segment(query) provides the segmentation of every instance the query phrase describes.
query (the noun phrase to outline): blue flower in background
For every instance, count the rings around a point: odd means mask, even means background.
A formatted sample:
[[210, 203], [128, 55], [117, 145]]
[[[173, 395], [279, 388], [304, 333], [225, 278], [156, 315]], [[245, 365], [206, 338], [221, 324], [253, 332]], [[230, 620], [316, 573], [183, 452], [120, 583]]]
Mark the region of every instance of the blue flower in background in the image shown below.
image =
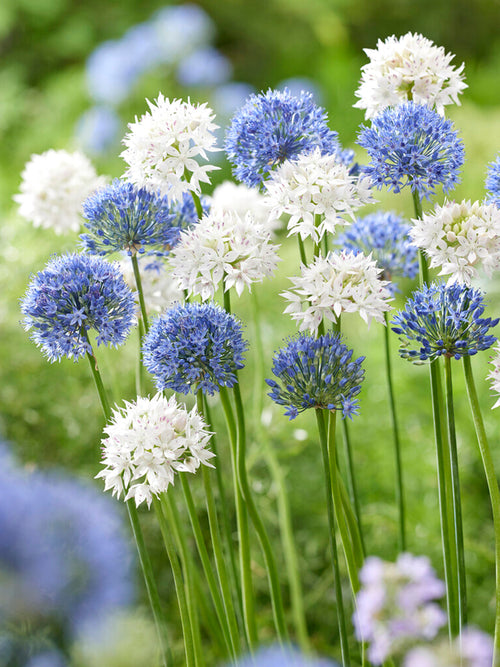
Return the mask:
[[365, 371], [360, 367], [364, 357], [351, 361], [353, 352], [342, 342], [340, 334], [328, 334], [315, 338], [308, 334], [300, 334], [289, 339], [287, 345], [276, 352], [273, 359], [272, 372], [280, 382], [270, 379], [265, 380], [272, 390], [268, 395], [278, 404], [286, 406], [285, 415], [293, 419], [301, 412], [309, 408], [316, 408], [332, 410], [342, 410], [343, 417], [351, 417], [358, 412], [358, 402], [355, 397], [359, 394]]
[[208, 44], [212, 41], [215, 35], [215, 27], [213, 21], [203, 9], [195, 4], [188, 3], [182, 5], [168, 6], [161, 9], [152, 16], [151, 22], [156, 32], [156, 43], [158, 50], [158, 58], [160, 62], [167, 64], [173, 64], [192, 51]]
[[124, 101], [129, 95], [142, 69], [138, 66], [133, 55], [127, 49], [124, 42], [120, 40], [103, 42], [93, 51], [87, 60], [86, 69], [87, 88], [92, 99], [99, 103], [117, 105]]
[[373, 119], [371, 127], [361, 126], [357, 143], [368, 151], [371, 161], [369, 165], [361, 168], [364, 173], [370, 176], [375, 186], [380, 190], [384, 185], [396, 193], [406, 186], [410, 186], [413, 192], [418, 192], [419, 196], [428, 198], [435, 193], [436, 186], [441, 185], [445, 193], [453, 189], [459, 181], [459, 171], [464, 161], [464, 148], [450, 120], [446, 120], [436, 112], [423, 105], [408, 102], [393, 108], [387, 108]]
[[298, 96], [292, 96], [288, 90], [278, 91], [269, 89], [266, 93], [251, 96], [233, 118], [226, 135], [225, 149], [229, 160], [233, 166], [233, 172], [236, 178], [250, 187], [259, 186], [271, 170], [288, 159], [293, 159], [304, 153], [310, 152], [317, 148], [324, 154], [337, 153], [340, 149], [337, 133], [329, 129], [326, 120], [326, 112], [315, 104], [311, 93], [303, 92]]
[[488, 192], [488, 203], [494, 204], [498, 207], [500, 207], [500, 154], [494, 161], [488, 164], [488, 169], [485, 184], [486, 189]]
[[316, 104], [322, 104], [323, 94], [317, 82], [306, 77], [292, 77], [282, 81], [276, 86], [278, 90], [283, 90], [288, 89], [291, 95], [299, 96], [302, 91], [305, 91], [311, 94]]
[[230, 61], [219, 51], [216, 48], [207, 46], [196, 50], [186, 56], [180, 63], [177, 70], [177, 80], [181, 85], [189, 87], [207, 87], [216, 86], [225, 83], [231, 78], [233, 69]]
[[[188, 228], [199, 221], [198, 214], [193, 199], [190, 192], [185, 192], [180, 199], [170, 203], [170, 213], [172, 217], [172, 225], [179, 230], [179, 232]], [[201, 204], [204, 215], [208, 214], [210, 209], [210, 199], [202, 195], [200, 199]], [[180, 239], [176, 238], [176, 243]]]
[[110, 150], [113, 146], [118, 145], [118, 140], [122, 123], [119, 117], [111, 107], [101, 105], [92, 107], [83, 113], [78, 121], [76, 128], [76, 140], [84, 152], [96, 155], [104, 153]]
[[229, 82], [215, 88], [212, 97], [212, 106], [218, 117], [221, 116], [228, 119], [243, 105], [249, 96], [255, 93], [255, 88], [250, 84], [242, 82]]
[[236, 372], [244, 366], [244, 353], [248, 344], [243, 340], [240, 322], [217, 305], [208, 303], [202, 304], [188, 303], [184, 305], [176, 305], [154, 320], [148, 333], [144, 339], [143, 350], [144, 365], [153, 376], [158, 390], [169, 388], [184, 394], [201, 389], [204, 393], [213, 394], [222, 386], [233, 387], [237, 381]]
[[416, 363], [428, 360], [432, 361], [442, 355], [459, 359], [466, 355], [473, 355], [492, 346], [496, 340], [495, 336], [488, 334], [489, 329], [497, 325], [500, 319], [482, 318], [485, 307], [481, 291], [461, 284], [454, 284], [450, 286], [430, 284], [413, 293], [412, 298], [408, 300], [404, 311], [399, 311], [391, 323], [393, 331], [400, 336], [401, 347], [399, 351], [401, 356]]
[[338, 664], [329, 660], [320, 658], [312, 658], [304, 655], [294, 648], [290, 647], [271, 646], [273, 647], [259, 649], [254, 656], [245, 657], [237, 661], [237, 667], [339, 667]]

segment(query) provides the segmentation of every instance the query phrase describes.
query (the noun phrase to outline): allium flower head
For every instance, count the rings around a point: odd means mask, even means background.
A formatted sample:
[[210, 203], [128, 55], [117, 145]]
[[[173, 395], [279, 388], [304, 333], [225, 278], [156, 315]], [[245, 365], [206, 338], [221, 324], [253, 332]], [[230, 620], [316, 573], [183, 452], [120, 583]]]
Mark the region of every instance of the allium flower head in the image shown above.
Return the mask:
[[460, 637], [455, 638], [451, 644], [448, 639], [439, 641], [434, 644], [415, 647], [406, 654], [402, 667], [491, 667], [493, 659], [493, 642], [491, 637], [485, 633], [473, 627], [464, 627]]
[[278, 246], [270, 243], [270, 230], [256, 222], [250, 212], [241, 218], [234, 210], [219, 210], [215, 209], [202, 219], [197, 225], [181, 234], [180, 240], [170, 257], [173, 278], [177, 280], [181, 288], [187, 290], [189, 294], [199, 294], [203, 300], [213, 298], [218, 286], [223, 282], [225, 292], [234, 286], [240, 296], [245, 287], [251, 290], [251, 284], [273, 275], [279, 260], [277, 253]]
[[271, 203], [268, 196], [264, 194], [258, 189], [254, 187], [251, 188], [242, 183], [237, 184], [230, 181], [226, 181], [216, 187], [212, 196], [211, 211], [235, 211], [242, 219], [250, 212], [256, 223], [265, 227], [271, 231], [273, 231], [282, 226], [281, 221], [271, 215]]
[[497, 394], [498, 398], [497, 402], [491, 407], [496, 408], [500, 406], [500, 346], [498, 343], [494, 349], [494, 355], [491, 359], [490, 363], [492, 364], [493, 368], [489, 374], [487, 378], [491, 380], [491, 388], [494, 393]]
[[[144, 300], [148, 314], [154, 313], [158, 314], [167, 308], [171, 307], [174, 303], [183, 301], [184, 297], [183, 291], [178, 287], [177, 282], [173, 280], [169, 268], [166, 263], [160, 260], [152, 261], [147, 257], [138, 260]], [[136, 283], [133, 268], [130, 259], [126, 258], [119, 262], [120, 269], [127, 284], [132, 290], [136, 290]], [[139, 314], [139, 304], [138, 293], [135, 292], [137, 311]]]
[[423, 214], [422, 219], [416, 219], [410, 233], [415, 245], [423, 249], [430, 260], [430, 267], [440, 267], [440, 275], [449, 275], [448, 285], [457, 282], [471, 285], [471, 279], [477, 276], [480, 266], [490, 278], [494, 270], [500, 268], [500, 211], [495, 204], [483, 205], [478, 202], [462, 201], [461, 203], [447, 202], [442, 206], [437, 205], [431, 214]]
[[496, 206], [500, 206], [500, 153], [495, 160], [489, 164], [485, 184], [486, 189], [488, 192], [488, 203], [495, 204]]
[[438, 113], [443, 114], [445, 105], [453, 103], [460, 104], [458, 96], [467, 86], [463, 80], [463, 63], [458, 69], [451, 66], [454, 55], [446, 53], [443, 47], [437, 47], [429, 40], [418, 34], [408, 33], [401, 37], [390, 36], [385, 41], [379, 40], [376, 49], [364, 49], [371, 62], [362, 67], [362, 76], [359, 88], [355, 93], [359, 100], [354, 106], [366, 110], [365, 118], [372, 118], [388, 106], [393, 107], [410, 100], [436, 109]]
[[410, 186], [413, 192], [418, 192], [421, 197], [428, 197], [434, 194], [436, 186], [441, 185], [446, 194], [459, 182], [459, 170], [464, 161], [464, 151], [462, 142], [453, 128], [452, 122], [443, 118], [436, 112], [424, 105], [408, 102], [394, 108], [388, 108], [373, 119], [371, 127], [362, 126], [358, 138], [358, 144], [367, 150], [371, 160], [368, 166], [362, 167], [362, 171], [369, 176], [378, 190], [385, 186], [397, 193], [406, 186]]
[[169, 388], [184, 394], [201, 390], [205, 393], [212, 394], [222, 386], [233, 387], [237, 381], [236, 372], [244, 366], [244, 353], [248, 344], [242, 339], [241, 324], [237, 319], [215, 304], [188, 303], [184, 305], [176, 305], [154, 320], [149, 331], [144, 340], [143, 349], [144, 365], [153, 376], [158, 390]]
[[353, 352], [342, 342], [340, 335], [331, 333], [315, 338], [308, 334], [300, 334], [289, 339], [286, 346], [277, 351], [274, 356], [272, 371], [279, 381], [269, 379], [265, 380], [272, 390], [268, 395], [278, 404], [286, 407], [285, 414], [292, 420], [301, 412], [309, 408], [316, 408], [332, 410], [341, 410], [344, 418], [358, 413], [358, 402], [356, 397], [360, 390], [360, 385], [364, 377], [364, 371], [361, 366], [364, 357], [351, 361]]
[[[370, 191], [371, 184], [370, 179], [364, 176], [352, 176], [348, 167], [339, 160], [337, 155], [328, 154], [322, 155], [321, 150], [317, 147], [312, 152], [299, 156], [294, 160], [287, 160], [275, 170], [265, 184], [272, 207], [272, 217], [279, 218], [283, 213], [290, 216], [288, 223], [289, 234], [298, 233], [303, 240], [310, 236], [316, 244], [328, 232], [334, 234], [337, 225], [346, 225], [345, 216], [354, 219], [354, 212], [363, 205], [374, 201]], [[321, 217], [320, 223], [316, 225], [317, 216]]]
[[298, 96], [292, 96], [288, 90], [279, 91], [270, 89], [265, 93], [251, 95], [244, 105], [235, 115], [227, 132], [225, 146], [228, 158], [233, 166], [233, 172], [236, 178], [250, 187], [259, 186], [273, 169], [288, 159], [293, 159], [318, 147], [322, 154], [332, 154], [340, 150], [337, 133], [329, 129], [326, 122], [326, 112], [314, 103], [312, 94], [304, 91]]
[[369, 325], [373, 318], [384, 324], [384, 313], [392, 308], [389, 303], [393, 298], [387, 287], [388, 282], [380, 279], [382, 271], [371, 257], [360, 253], [343, 251], [339, 253], [329, 253], [326, 257], [318, 256], [310, 265], [301, 267], [301, 278], [290, 278], [294, 286], [291, 291], [286, 291], [281, 294], [289, 303], [284, 312], [290, 314], [292, 318], [298, 322], [300, 330], [308, 330], [316, 333], [320, 324], [324, 319], [335, 322], [342, 312], [358, 312], [362, 319]]
[[434, 601], [444, 596], [445, 588], [443, 582], [438, 579], [427, 558], [414, 556], [408, 553], [401, 553], [395, 563], [385, 562], [376, 557], [368, 557], [360, 571], [361, 588], [356, 597], [356, 610], [353, 619], [356, 635], [359, 641], [369, 642], [368, 657], [373, 664], [382, 664], [386, 658], [405, 649], [409, 645], [420, 639], [432, 639], [446, 622], [446, 615]]
[[129, 125], [129, 131], [123, 141], [126, 148], [121, 155], [128, 165], [123, 177], [140, 187], [144, 187], [154, 192], [158, 191], [172, 199], [180, 199], [183, 193], [189, 191], [200, 194], [200, 182], [210, 183], [208, 172], [217, 167], [207, 165], [201, 166], [196, 158], [208, 160], [207, 151], [216, 151], [214, 130], [218, 127], [213, 123], [214, 114], [206, 104], [196, 105], [177, 99], [171, 101], [160, 93], [155, 103], [148, 102], [150, 111]]
[[178, 405], [174, 396], [168, 399], [158, 393], [152, 399], [139, 397], [136, 402], [125, 402], [125, 407], [114, 409], [110, 423], [103, 429], [106, 436], [102, 441], [102, 462], [104, 469], [95, 477], [104, 478], [105, 490], [112, 489], [113, 495], [124, 496], [125, 501], [133, 498], [137, 506], [146, 501], [149, 507], [153, 497], [166, 491], [178, 472], [195, 472], [201, 464], [213, 467], [208, 461], [215, 455], [207, 447], [211, 436], [202, 417], [194, 407], [189, 413], [185, 407]]
[[25, 330], [31, 330], [31, 337], [51, 362], [66, 357], [77, 360], [90, 350], [84, 333], [94, 329], [97, 334], [97, 343], [116, 347], [124, 342], [134, 322], [135, 305], [133, 293], [126, 284], [118, 266], [95, 256], [80, 254], [68, 254], [53, 259], [47, 264], [46, 268], [34, 276], [21, 303]]
[[93, 191], [105, 184], [105, 179], [98, 176], [93, 166], [86, 156], [79, 152], [70, 153], [64, 150], [55, 150], [51, 149], [41, 154], [34, 154], [26, 164], [21, 176], [22, 180], [19, 193], [12, 198], [19, 204], [19, 213], [36, 227], [51, 228], [58, 234], [79, 230], [81, 226], [82, 203]]
[[393, 331], [399, 335], [401, 344], [399, 352], [402, 357], [415, 362], [433, 360], [442, 355], [459, 359], [466, 355], [473, 355], [492, 346], [496, 340], [495, 336], [488, 334], [489, 329], [497, 325], [500, 319], [482, 318], [485, 307], [482, 294], [479, 290], [455, 283], [450, 286], [432, 284], [429, 286], [425, 285], [419, 290], [413, 293], [413, 298], [409, 299], [404, 310], [397, 313], [391, 323]]
[[418, 273], [419, 268], [418, 263], [417, 249], [412, 245], [408, 235], [411, 228], [401, 217], [391, 212], [385, 212], [379, 211], [358, 219], [351, 225], [337, 238], [337, 245], [345, 250], [372, 256], [378, 266], [382, 269], [381, 278], [390, 281], [386, 286], [393, 294], [397, 286], [392, 281], [393, 277], [403, 277], [414, 278]]

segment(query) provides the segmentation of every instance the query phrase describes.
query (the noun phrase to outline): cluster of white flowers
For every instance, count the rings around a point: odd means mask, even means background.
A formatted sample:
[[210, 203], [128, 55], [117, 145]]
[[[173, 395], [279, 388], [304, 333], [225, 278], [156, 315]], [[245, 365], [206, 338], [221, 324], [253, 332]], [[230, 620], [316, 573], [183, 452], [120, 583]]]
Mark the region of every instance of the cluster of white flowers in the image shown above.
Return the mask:
[[230, 181], [225, 181], [215, 188], [212, 196], [211, 207], [211, 211], [220, 210], [225, 211], [230, 210], [235, 211], [240, 217], [244, 217], [250, 211], [256, 223], [263, 225], [273, 232], [282, 227], [281, 222], [278, 218], [271, 216], [269, 197], [263, 194], [256, 188], [251, 188], [244, 184], [237, 184]]
[[136, 402], [125, 402], [125, 407], [113, 410], [111, 421], [103, 430], [107, 437], [102, 440], [102, 463], [105, 467], [96, 477], [105, 479], [105, 490], [112, 489], [113, 495], [124, 496], [125, 501], [133, 498], [137, 506], [146, 501], [149, 507], [153, 497], [165, 492], [174, 481], [175, 474], [179, 472], [195, 472], [201, 464], [213, 467], [208, 461], [215, 455], [207, 448], [211, 435], [206, 429], [206, 423], [194, 407], [189, 413], [185, 407], [177, 404], [175, 397], [168, 399], [159, 393], [152, 398], [138, 397]]
[[224, 291], [234, 287], [240, 296], [246, 286], [251, 289], [251, 283], [262, 281], [264, 277], [272, 276], [279, 260], [277, 253], [278, 246], [270, 244], [270, 231], [262, 225], [256, 223], [252, 215], [248, 212], [243, 218], [232, 210], [212, 212], [190, 229], [182, 232], [180, 241], [175, 247], [170, 256], [173, 278], [177, 280], [181, 289], [187, 290], [189, 295], [198, 293], [204, 301], [213, 298], [220, 283], [224, 280]]
[[491, 380], [491, 388], [494, 393], [497, 394], [498, 398], [497, 402], [491, 407], [495, 408], [500, 407], [500, 344], [498, 343], [494, 348], [495, 356], [491, 358], [490, 364], [492, 364], [493, 368], [487, 377]]
[[122, 141], [127, 148], [120, 154], [128, 165], [123, 177], [136, 185], [168, 196], [172, 199], [181, 199], [183, 192], [191, 191], [200, 194], [200, 182], [210, 183], [208, 172], [217, 168], [211, 165], [200, 165], [197, 160], [198, 155], [207, 160], [207, 151], [216, 151], [216, 139], [213, 133], [218, 126], [213, 123], [215, 116], [212, 110], [205, 104], [197, 105], [178, 99], [171, 101], [160, 93], [154, 105], [148, 100], [150, 111], [129, 125], [129, 132]]
[[[154, 261], [150, 258], [139, 259], [140, 272], [142, 287], [146, 309], [148, 314], [161, 312], [177, 302], [182, 302], [184, 299], [184, 294], [177, 284], [172, 278], [170, 271], [165, 263], [158, 260]], [[137, 289], [131, 260], [127, 257], [119, 262], [120, 269], [124, 277], [126, 282], [133, 291]], [[138, 304], [138, 295], [136, 292], [136, 300]]]
[[482, 204], [478, 202], [462, 201], [461, 203], [447, 202], [442, 206], [437, 205], [431, 214], [424, 214], [422, 219], [414, 220], [414, 227], [409, 231], [413, 243], [423, 249], [430, 260], [430, 268], [441, 267], [440, 275], [450, 275], [448, 284], [458, 282], [470, 285], [471, 279], [477, 276], [477, 269], [480, 265], [490, 278], [494, 269], [500, 268], [500, 209], [493, 204]]
[[35, 227], [52, 228], [57, 234], [80, 231], [82, 223], [82, 203], [95, 190], [105, 185], [107, 179], [98, 176], [90, 160], [82, 153], [51, 149], [41, 154], [34, 154], [26, 164], [21, 176], [20, 194], [15, 194], [13, 198], [19, 205], [19, 214], [32, 223]]
[[450, 66], [454, 55], [446, 53], [443, 47], [437, 47], [429, 40], [418, 34], [408, 33], [401, 37], [391, 36], [384, 41], [379, 40], [376, 49], [364, 49], [371, 62], [363, 66], [360, 85], [355, 95], [361, 99], [353, 106], [362, 109], [366, 109], [365, 118], [372, 118], [386, 107], [396, 106], [411, 99], [418, 104], [425, 104], [443, 114], [445, 105], [453, 103], [459, 104], [458, 94], [467, 87], [463, 79], [463, 63], [459, 69]]
[[322, 155], [318, 148], [312, 152], [301, 156], [297, 160], [285, 162], [272, 173], [269, 180], [265, 182], [269, 197], [272, 217], [279, 218], [283, 213], [290, 216], [288, 223], [289, 234], [300, 234], [302, 240], [311, 237], [316, 244], [326, 233], [334, 233], [336, 226], [346, 224], [343, 215], [355, 219], [354, 212], [363, 205], [374, 201], [370, 191], [371, 183], [368, 177], [350, 175], [349, 168], [334, 155]]
[[344, 251], [340, 253], [330, 253], [325, 257], [319, 256], [308, 266], [302, 266], [300, 278], [291, 278], [295, 289], [286, 291], [280, 295], [290, 302], [284, 311], [299, 323], [299, 329], [317, 334], [319, 325], [324, 319], [335, 322], [342, 312], [358, 312], [362, 319], [369, 325], [372, 318], [384, 324], [384, 312], [391, 310], [390, 302], [392, 298], [387, 286], [389, 282], [380, 279], [381, 270], [371, 256]]

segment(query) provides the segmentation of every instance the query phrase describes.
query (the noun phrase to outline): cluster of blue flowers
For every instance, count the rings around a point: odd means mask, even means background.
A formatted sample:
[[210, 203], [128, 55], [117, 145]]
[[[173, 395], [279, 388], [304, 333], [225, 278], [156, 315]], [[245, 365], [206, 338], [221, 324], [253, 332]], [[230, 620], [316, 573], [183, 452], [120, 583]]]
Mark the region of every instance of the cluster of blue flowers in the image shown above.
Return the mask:
[[351, 417], [358, 412], [358, 402], [355, 398], [361, 389], [360, 385], [364, 377], [364, 371], [361, 366], [364, 357], [351, 361], [353, 352], [342, 342], [340, 334], [328, 334], [315, 338], [308, 334], [300, 334], [289, 339], [288, 344], [276, 352], [273, 359], [272, 372], [280, 382], [270, 379], [265, 380], [272, 390], [268, 395], [278, 404], [286, 407], [285, 414], [292, 420], [302, 411], [309, 408], [325, 408], [329, 410], [342, 410], [343, 417]]
[[47, 264], [46, 268], [34, 276], [21, 303], [25, 329], [31, 331], [31, 337], [50, 361], [60, 360], [64, 356], [77, 360], [90, 351], [85, 333], [91, 329], [97, 331], [97, 343], [116, 347], [124, 342], [134, 322], [135, 304], [133, 293], [127, 285], [118, 267], [96, 256], [73, 253], [54, 258]]
[[143, 360], [145, 366], [154, 378], [158, 390], [170, 389], [185, 394], [199, 390], [213, 395], [222, 386], [233, 387], [237, 381], [237, 371], [244, 366], [244, 353], [248, 345], [243, 339], [240, 321], [217, 305], [208, 303], [202, 304], [188, 303], [184, 305], [176, 305], [154, 320], [143, 344]]
[[487, 178], [486, 176], [485, 186], [488, 193], [488, 202], [496, 205], [497, 207], [500, 206], [500, 154], [493, 162], [488, 165]]
[[419, 290], [413, 293], [412, 298], [408, 300], [404, 311], [399, 311], [391, 323], [393, 331], [400, 336], [401, 346], [399, 351], [401, 356], [417, 363], [428, 360], [432, 361], [442, 355], [458, 359], [467, 355], [473, 355], [492, 346], [497, 338], [487, 333], [489, 329], [497, 325], [500, 319], [481, 318], [485, 308], [482, 294], [479, 290], [459, 284], [448, 286], [441, 284], [432, 284], [429, 286], [425, 285]]

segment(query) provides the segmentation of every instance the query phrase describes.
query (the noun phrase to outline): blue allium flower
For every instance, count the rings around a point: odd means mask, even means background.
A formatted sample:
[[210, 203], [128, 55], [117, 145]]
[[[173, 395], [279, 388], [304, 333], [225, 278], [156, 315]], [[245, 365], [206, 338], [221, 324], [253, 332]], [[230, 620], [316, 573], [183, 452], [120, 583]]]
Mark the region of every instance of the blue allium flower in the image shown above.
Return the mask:
[[99, 154], [105, 153], [113, 146], [119, 143], [118, 139], [120, 132], [121, 121], [114, 109], [105, 105], [94, 106], [83, 113], [78, 120], [75, 130], [77, 142], [86, 153]]
[[265, 380], [272, 390], [268, 395], [278, 404], [286, 407], [285, 415], [293, 419], [302, 411], [309, 408], [325, 408], [329, 410], [342, 410], [343, 417], [351, 417], [358, 412], [358, 402], [355, 398], [360, 391], [360, 385], [364, 376], [364, 370], [360, 367], [364, 357], [351, 361], [353, 352], [342, 342], [340, 335], [329, 333], [316, 339], [308, 334], [300, 334], [289, 339], [287, 345], [276, 352], [273, 361], [272, 372], [280, 382], [270, 379]]
[[125, 250], [129, 255], [145, 252], [159, 256], [167, 255], [170, 249], [178, 242], [181, 230], [175, 223], [174, 215], [170, 212], [170, 203], [168, 197], [154, 194], [143, 188], [138, 188], [131, 183], [115, 179], [112, 184], [95, 192], [87, 198], [83, 204], [83, 211], [86, 221], [85, 226], [90, 232], [80, 235], [84, 249], [93, 254], [102, 256]]
[[[184, 192], [180, 199], [170, 202], [170, 213], [172, 216], [172, 225], [177, 231], [177, 236], [172, 246], [177, 244], [180, 237], [180, 232], [187, 229], [192, 225], [198, 223], [199, 219], [195, 204], [190, 192]], [[210, 209], [210, 199], [202, 195], [200, 200], [204, 215], [208, 214]]]
[[489, 196], [488, 199], [488, 203], [494, 204], [498, 207], [500, 207], [500, 153], [495, 160], [488, 165], [487, 178], [486, 176], [485, 186]]
[[258, 650], [256, 654], [252, 656], [244, 657], [236, 662], [237, 667], [338, 667], [338, 664], [326, 659], [314, 658], [304, 655], [296, 649], [291, 647], [272, 646]]
[[31, 330], [31, 337], [51, 362], [66, 357], [77, 360], [91, 350], [83, 333], [92, 329], [97, 332], [97, 343], [116, 347], [124, 342], [134, 322], [135, 304], [133, 293], [126, 284], [118, 265], [112, 264], [98, 257], [75, 253], [53, 258], [45, 268], [33, 277], [21, 302], [21, 310], [25, 316], [23, 324], [26, 330]]
[[408, 185], [422, 197], [428, 198], [435, 193], [436, 186], [441, 184], [445, 193], [449, 192], [459, 181], [458, 172], [464, 161], [464, 153], [463, 144], [453, 127], [453, 123], [424, 105], [407, 102], [392, 108], [387, 108], [373, 119], [371, 127], [361, 126], [357, 143], [366, 149], [371, 159], [370, 164], [361, 170], [369, 175], [378, 190], [384, 185], [396, 193]]
[[376, 263], [382, 270], [381, 279], [391, 281], [386, 287], [393, 293], [398, 289], [392, 281], [393, 276], [413, 278], [417, 275], [419, 270], [417, 249], [411, 242], [408, 233], [411, 228], [401, 217], [391, 212], [385, 212], [379, 211], [358, 219], [339, 236], [336, 244], [344, 249], [357, 253], [371, 254]]
[[231, 78], [232, 72], [232, 66], [230, 61], [219, 51], [213, 47], [203, 47], [187, 55], [180, 63], [177, 72], [177, 78], [180, 84], [184, 86], [203, 87], [217, 86], [226, 82]]
[[393, 331], [400, 336], [401, 346], [399, 351], [401, 356], [417, 363], [428, 360], [432, 361], [442, 355], [459, 359], [466, 355], [473, 355], [492, 346], [496, 340], [495, 336], [488, 334], [488, 330], [498, 324], [499, 319], [481, 318], [485, 308], [482, 294], [479, 290], [459, 284], [447, 286], [443, 284], [430, 284], [413, 293], [412, 298], [408, 300], [405, 310], [399, 312], [391, 322]]
[[227, 132], [225, 146], [229, 160], [233, 165], [233, 173], [238, 180], [251, 187], [260, 185], [272, 169], [286, 160], [295, 158], [318, 147], [324, 155], [338, 152], [340, 148], [336, 132], [330, 130], [326, 122], [326, 112], [315, 104], [311, 94], [303, 90], [299, 96], [292, 96], [288, 90], [278, 91], [269, 89], [266, 93], [250, 96], [242, 108], [235, 114]]
[[201, 389], [204, 393], [213, 394], [222, 386], [233, 387], [237, 381], [236, 372], [244, 366], [244, 353], [248, 345], [242, 338], [241, 325], [237, 319], [215, 304], [208, 303], [202, 304], [188, 303], [175, 306], [153, 321], [149, 332], [144, 339], [143, 350], [144, 365], [153, 376], [158, 390], [162, 391], [167, 387], [184, 394]]

